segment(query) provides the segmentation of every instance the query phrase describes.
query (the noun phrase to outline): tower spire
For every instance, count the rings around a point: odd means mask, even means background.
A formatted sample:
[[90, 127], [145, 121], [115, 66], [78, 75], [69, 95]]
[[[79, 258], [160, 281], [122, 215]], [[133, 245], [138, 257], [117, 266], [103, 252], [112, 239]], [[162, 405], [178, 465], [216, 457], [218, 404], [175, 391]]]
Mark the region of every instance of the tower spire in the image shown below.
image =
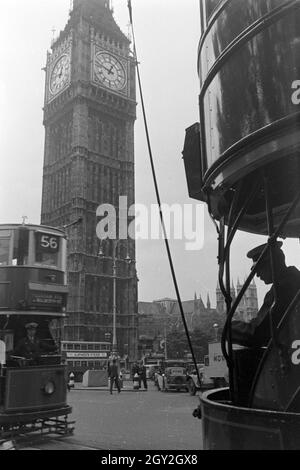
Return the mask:
[[211, 309], [211, 304], [209, 294], [208, 292], [207, 297], [207, 309]]
[[79, 6], [88, 6], [92, 4], [96, 7], [104, 7], [110, 10], [111, 10], [111, 0], [71, 0], [71, 5], [73, 9], [77, 8]]

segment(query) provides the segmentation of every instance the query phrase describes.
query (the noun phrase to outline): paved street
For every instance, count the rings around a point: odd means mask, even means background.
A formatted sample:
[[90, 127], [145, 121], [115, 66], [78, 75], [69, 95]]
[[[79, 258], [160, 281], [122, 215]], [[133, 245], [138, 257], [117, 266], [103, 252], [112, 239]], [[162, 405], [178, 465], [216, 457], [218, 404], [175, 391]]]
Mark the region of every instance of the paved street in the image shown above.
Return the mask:
[[190, 396], [187, 392], [158, 392], [150, 382], [149, 391], [143, 392], [123, 391], [119, 394], [110, 395], [108, 390], [72, 390], [69, 394], [69, 402], [73, 407], [72, 419], [76, 420], [74, 436], [66, 438], [52, 438], [40, 443], [24, 443], [24, 448], [29, 448], [59, 450], [79, 449], [132, 450], [184, 450], [201, 449], [201, 422], [192, 416], [193, 411], [199, 403], [199, 398]]

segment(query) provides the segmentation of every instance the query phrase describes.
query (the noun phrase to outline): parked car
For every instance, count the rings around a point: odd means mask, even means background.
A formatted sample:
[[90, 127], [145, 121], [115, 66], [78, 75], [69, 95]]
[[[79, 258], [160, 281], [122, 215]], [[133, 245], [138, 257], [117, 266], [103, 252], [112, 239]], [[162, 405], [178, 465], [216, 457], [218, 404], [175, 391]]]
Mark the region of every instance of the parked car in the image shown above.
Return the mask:
[[208, 355], [204, 357], [204, 363], [197, 364], [200, 378], [200, 385], [199, 382], [198, 377], [194, 366], [192, 364], [187, 378], [189, 391], [191, 395], [195, 395], [198, 390], [202, 390], [214, 388], [224, 387], [228, 385], [228, 370], [226, 362], [221, 349], [221, 342], [211, 342], [208, 346]]
[[188, 391], [187, 375], [187, 371], [184, 362], [169, 360], [171, 361], [165, 361], [160, 371], [155, 372], [155, 383], [158, 389], [158, 390], [165, 391], [174, 390], [179, 391], [181, 390]]
[[188, 390], [189, 390], [190, 395], [194, 396], [195, 395], [197, 391], [205, 389], [213, 388], [214, 384], [214, 382], [211, 378], [206, 376], [205, 372], [205, 368], [203, 363], [197, 364], [197, 365], [200, 378], [200, 385], [199, 382], [198, 376], [196, 372], [195, 367], [191, 367], [187, 375]]

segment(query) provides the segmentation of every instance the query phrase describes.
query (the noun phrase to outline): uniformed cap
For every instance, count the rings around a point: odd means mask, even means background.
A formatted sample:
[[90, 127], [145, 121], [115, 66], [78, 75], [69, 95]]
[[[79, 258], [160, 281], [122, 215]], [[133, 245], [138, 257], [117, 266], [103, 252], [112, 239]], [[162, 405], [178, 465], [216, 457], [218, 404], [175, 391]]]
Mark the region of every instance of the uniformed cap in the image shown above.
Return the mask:
[[31, 329], [36, 328], [38, 327], [38, 324], [34, 322], [29, 322], [31, 323], [27, 323], [25, 326], [26, 329], [33, 328]]
[[[266, 248], [267, 244], [263, 244], [254, 248], [247, 253], [247, 257], [253, 260], [253, 262], [256, 262], [259, 258], [265, 248]], [[281, 241], [276, 241], [275, 245], [274, 246], [276, 251], [280, 250], [283, 244]], [[268, 250], [265, 254], [265, 255], [264, 259], [268, 258], [270, 253], [270, 250]]]

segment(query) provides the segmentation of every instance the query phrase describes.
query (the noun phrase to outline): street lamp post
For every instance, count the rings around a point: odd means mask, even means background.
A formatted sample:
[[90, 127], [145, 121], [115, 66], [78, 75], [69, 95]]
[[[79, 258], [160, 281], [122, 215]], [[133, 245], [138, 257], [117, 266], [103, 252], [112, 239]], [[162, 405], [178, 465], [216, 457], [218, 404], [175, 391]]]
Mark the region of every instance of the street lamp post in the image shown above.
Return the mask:
[[[118, 245], [121, 240], [117, 239], [116, 240], [112, 240], [113, 244], [113, 251], [112, 255], [113, 265], [113, 317], [113, 323], [112, 346], [112, 356], [118, 356], [117, 333], [116, 321], [117, 313], [117, 258], [116, 253]], [[125, 260], [128, 264], [132, 261], [128, 254]], [[100, 249], [99, 254], [102, 258], [104, 256], [100, 244]]]
[[218, 323], [214, 323], [213, 326], [215, 333], [215, 340], [217, 343], [218, 339], [218, 327], [219, 327]]
[[111, 355], [111, 351], [112, 347], [111, 342], [111, 333], [105, 333], [105, 340], [110, 343], [110, 354], [108, 355]]
[[117, 272], [116, 261], [116, 249], [118, 244], [118, 240], [116, 240], [115, 242], [114, 240], [113, 253], [113, 334], [112, 349], [112, 353], [113, 355], [117, 355], [118, 351], [117, 350], [117, 345], [116, 324], [116, 312], [117, 308], [116, 289]]

